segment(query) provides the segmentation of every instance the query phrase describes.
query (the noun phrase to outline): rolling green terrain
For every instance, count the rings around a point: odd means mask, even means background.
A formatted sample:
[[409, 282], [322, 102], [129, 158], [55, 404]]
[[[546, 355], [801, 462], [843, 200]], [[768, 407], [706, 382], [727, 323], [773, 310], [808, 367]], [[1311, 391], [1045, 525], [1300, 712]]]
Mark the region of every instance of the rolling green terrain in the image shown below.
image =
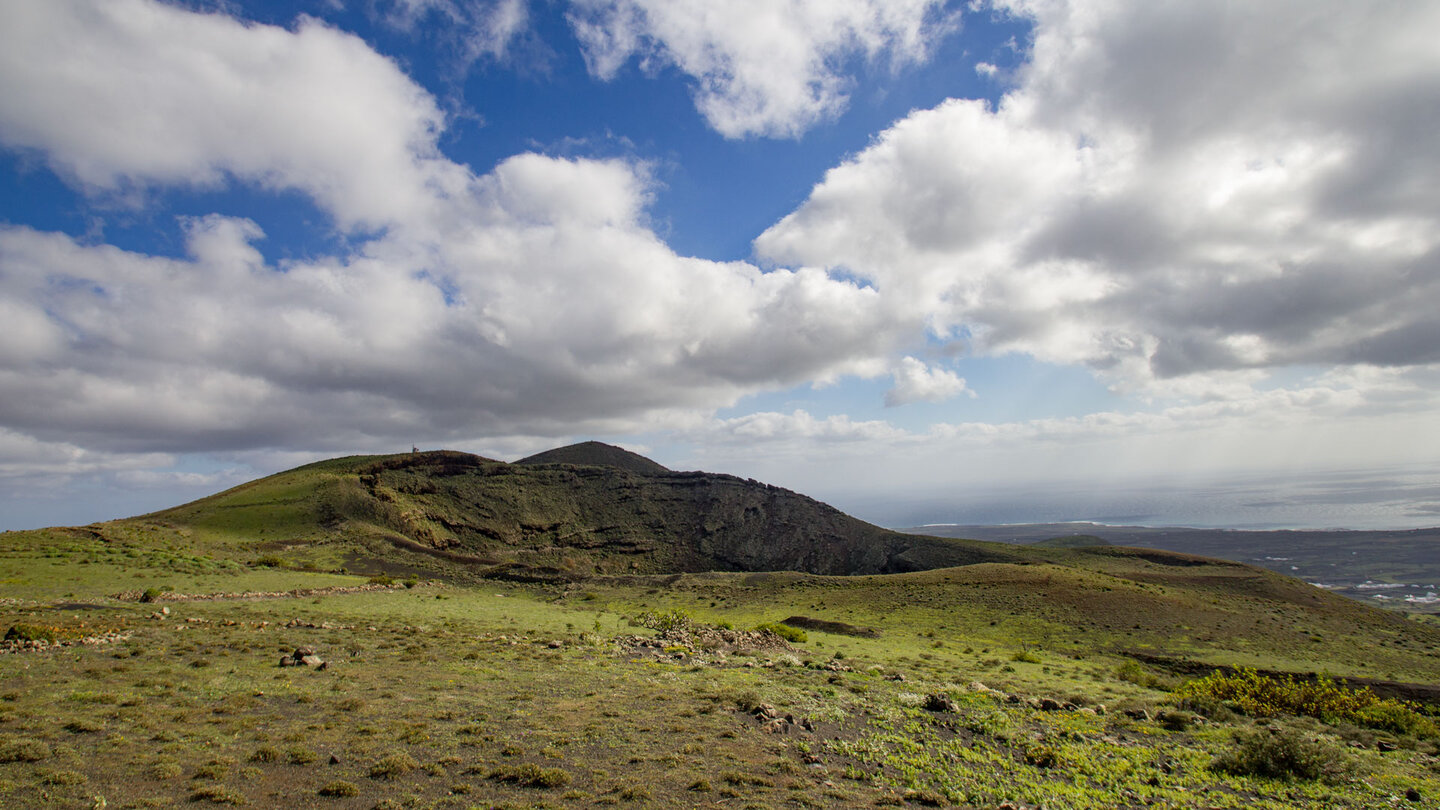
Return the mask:
[[[901, 535], [862, 523], [803, 496], [730, 476], [672, 472], [613, 447], [577, 445], [511, 465], [452, 452], [344, 458], [306, 466], [160, 513], [90, 526], [0, 534], [0, 687], [0, 806], [626, 807], [1440, 807], [1439, 731], [1430, 715], [1440, 704], [1440, 628], [1350, 601], [1265, 569], [1163, 551], [1115, 547], [1049, 548]], [[1312, 673], [1371, 687], [1358, 694]], [[1196, 680], [1219, 666], [1234, 680]]]
[[1074, 548], [1087, 545], [1108, 544], [1171, 550], [1239, 561], [1279, 572], [1374, 605], [1419, 613], [1440, 614], [1440, 528], [1380, 531], [1320, 530], [1279, 530], [1263, 531], [1102, 525], [1089, 523], [1051, 524], [998, 526], [936, 526], [905, 530], [935, 535]]

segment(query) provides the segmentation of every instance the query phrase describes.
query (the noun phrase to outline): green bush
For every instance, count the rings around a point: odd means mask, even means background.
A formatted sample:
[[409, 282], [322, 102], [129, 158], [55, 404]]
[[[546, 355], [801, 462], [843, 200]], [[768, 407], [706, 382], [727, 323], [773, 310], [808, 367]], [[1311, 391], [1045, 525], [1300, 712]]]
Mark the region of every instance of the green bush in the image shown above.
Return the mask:
[[374, 763], [368, 770], [367, 774], [371, 779], [393, 780], [419, 767], [419, 763], [408, 754], [404, 752], [388, 755]]
[[47, 745], [37, 740], [26, 738], [16, 738], [0, 742], [0, 763], [25, 762], [37, 762], [48, 758], [53, 754]]
[[341, 780], [337, 780], [328, 783], [318, 790], [319, 795], [327, 797], [336, 798], [354, 797], [359, 795], [361, 791], [359, 787], [353, 783]]
[[158, 601], [163, 594], [173, 590], [170, 586], [164, 585], [146, 588], [141, 594], [140, 601], [144, 603], [149, 603]]
[[791, 643], [804, 643], [809, 639], [805, 631], [780, 623], [765, 623], [754, 628], [758, 631], [768, 631]]
[[673, 609], [668, 611], [656, 612], [647, 611], [640, 614], [634, 620], [637, 625], [662, 633], [674, 630], [685, 631], [692, 629], [695, 623], [692, 617], [682, 610]]
[[387, 574], [382, 574], [370, 576], [367, 583], [377, 585], [390, 586], [395, 583], [395, 579]]
[[494, 769], [488, 774], [488, 778], [516, 784], [527, 787], [546, 788], [562, 787], [570, 782], [572, 776], [562, 768], [543, 768], [533, 763], [524, 763], [517, 766], [501, 766]]
[[1252, 669], [1243, 668], [1230, 675], [1217, 671], [1209, 676], [1182, 684], [1173, 694], [1176, 701], [1214, 699], [1246, 715], [1265, 718], [1288, 714], [1312, 717], [1328, 723], [1347, 722], [1414, 735], [1434, 736], [1437, 732], [1435, 722], [1419, 713], [1413, 705], [1393, 699], [1382, 699], [1367, 688], [1353, 689], [1322, 676], [1312, 680], [1300, 680], [1290, 676], [1276, 677], [1260, 674]]
[[1151, 689], [1162, 691], [1168, 691], [1176, 687], [1176, 683], [1174, 679], [1161, 675], [1133, 660], [1125, 660], [1115, 671], [1116, 676], [1121, 680]]
[[1350, 765], [1342, 750], [1332, 743], [1312, 738], [1292, 729], [1261, 728], [1251, 732], [1243, 732], [1237, 735], [1234, 748], [1216, 759], [1211, 766], [1214, 770], [1240, 776], [1252, 776], [1283, 780], [1294, 779], [1336, 781], [1348, 774]]

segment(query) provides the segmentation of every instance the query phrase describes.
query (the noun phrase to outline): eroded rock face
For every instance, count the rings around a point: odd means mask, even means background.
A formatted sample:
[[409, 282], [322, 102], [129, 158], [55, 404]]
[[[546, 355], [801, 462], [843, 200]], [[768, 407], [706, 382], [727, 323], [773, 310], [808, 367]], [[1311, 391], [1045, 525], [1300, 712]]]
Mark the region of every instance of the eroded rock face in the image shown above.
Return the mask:
[[719, 571], [794, 571], [827, 575], [898, 573], [982, 562], [1009, 562], [1016, 558], [1001, 545], [985, 546], [892, 532], [849, 516], [825, 504], [789, 490], [723, 474], [675, 472], [637, 462], [619, 466], [549, 462], [544, 454], [513, 465], [454, 452], [384, 460], [357, 471], [359, 487], [347, 491], [341, 505], [358, 519], [382, 523], [423, 551], [458, 561], [493, 565], [497, 575], [545, 571], [550, 578], [564, 578], [567, 573], [665, 573]]

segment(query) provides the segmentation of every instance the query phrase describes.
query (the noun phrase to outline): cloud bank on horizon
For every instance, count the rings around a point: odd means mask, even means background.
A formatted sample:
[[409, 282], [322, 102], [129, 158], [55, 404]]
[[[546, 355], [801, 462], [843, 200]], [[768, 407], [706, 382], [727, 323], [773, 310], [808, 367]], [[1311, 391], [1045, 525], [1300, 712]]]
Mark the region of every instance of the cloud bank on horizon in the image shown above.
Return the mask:
[[[9, 508], [90, 488], [210, 487], [300, 458], [426, 444], [516, 454], [591, 435], [803, 486], [841, 488], [864, 468], [896, 487], [988, 477], [1035, 480], [1063, 469], [1139, 476], [1183, 466], [1214, 471], [1440, 465], [1440, 141], [1440, 56], [1426, 34], [1440, 29], [1440, 5], [1384, 2], [1149, 3], [1084, 0], [732, 3], [577, 0], [557, 9], [516, 1], [398, 0], [342, 15], [326, 2], [276, 24], [238, 4], [0, 0], [0, 138], [12, 202], [0, 224], [0, 494]], [[752, 156], [830, 148], [829, 170], [778, 196], [795, 201], [759, 234], [746, 261], [682, 255], [667, 236], [667, 171], [718, 149], [742, 176]], [[580, 134], [566, 147], [537, 142], [482, 163], [491, 121], [524, 130], [492, 85], [522, 74], [535, 95], [564, 84], [658, 100], [653, 124], [557, 118]], [[1026, 418], [976, 417], [970, 409], [1015, 394], [1006, 369], [1081, 368], [1105, 395], [1033, 406]], [[916, 75], [939, 83], [941, 97], [838, 149], [831, 139]], [[315, 235], [275, 247], [257, 212], [272, 202], [313, 213]], [[1016, 55], [1012, 66], [981, 53], [987, 25], [1024, 24], [1026, 37], [988, 45]], [[32, 205], [17, 198], [48, 182], [58, 190]], [[598, 125], [624, 149], [589, 141]]]

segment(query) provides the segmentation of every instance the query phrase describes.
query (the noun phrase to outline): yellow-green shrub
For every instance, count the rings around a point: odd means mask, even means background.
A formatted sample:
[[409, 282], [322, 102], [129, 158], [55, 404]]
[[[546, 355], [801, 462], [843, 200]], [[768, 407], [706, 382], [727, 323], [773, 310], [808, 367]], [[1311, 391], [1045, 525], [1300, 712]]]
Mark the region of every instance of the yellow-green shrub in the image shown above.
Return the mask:
[[1284, 714], [1314, 717], [1328, 723], [1346, 721], [1360, 725], [1413, 735], [1434, 736], [1437, 732], [1434, 721], [1420, 714], [1413, 705], [1394, 699], [1383, 699], [1367, 688], [1352, 688], [1323, 676], [1313, 679], [1298, 679], [1288, 675], [1278, 677], [1261, 674], [1252, 669], [1242, 668], [1230, 674], [1217, 671], [1206, 677], [1186, 682], [1175, 690], [1172, 699], [1178, 701], [1209, 698], [1218, 700], [1237, 711], [1253, 717], [1272, 717]]

